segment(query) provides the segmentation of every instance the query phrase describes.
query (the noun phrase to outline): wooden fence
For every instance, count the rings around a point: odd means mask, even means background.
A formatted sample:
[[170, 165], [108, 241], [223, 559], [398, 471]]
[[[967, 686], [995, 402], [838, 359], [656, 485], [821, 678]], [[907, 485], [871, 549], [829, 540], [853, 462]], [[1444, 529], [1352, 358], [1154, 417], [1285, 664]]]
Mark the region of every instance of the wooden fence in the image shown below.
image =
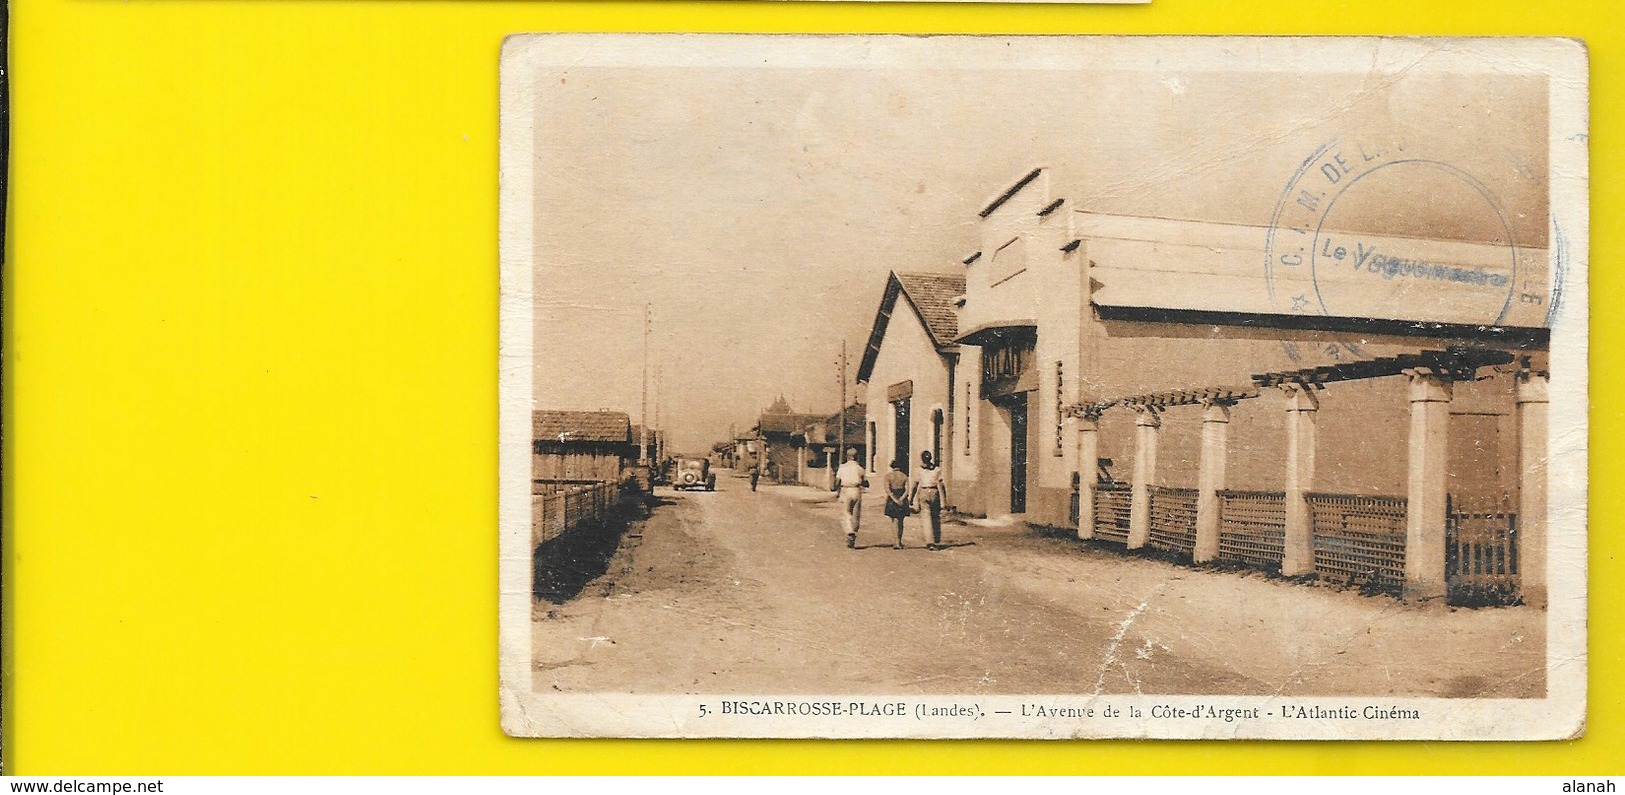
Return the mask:
[[589, 444], [562, 446], [538, 439], [533, 445], [531, 476], [535, 479], [558, 480], [620, 481], [624, 470], [636, 457], [636, 445], [595, 445]]
[[1517, 515], [1505, 502], [1473, 503], [1452, 498], [1449, 502], [1446, 538], [1446, 581], [1453, 600], [1466, 603], [1498, 603], [1516, 600], [1520, 584], [1519, 544]]
[[600, 482], [589, 485], [578, 485], [537, 493], [533, 490], [531, 547], [536, 547], [588, 523], [603, 520], [619, 501], [621, 488], [619, 483]]

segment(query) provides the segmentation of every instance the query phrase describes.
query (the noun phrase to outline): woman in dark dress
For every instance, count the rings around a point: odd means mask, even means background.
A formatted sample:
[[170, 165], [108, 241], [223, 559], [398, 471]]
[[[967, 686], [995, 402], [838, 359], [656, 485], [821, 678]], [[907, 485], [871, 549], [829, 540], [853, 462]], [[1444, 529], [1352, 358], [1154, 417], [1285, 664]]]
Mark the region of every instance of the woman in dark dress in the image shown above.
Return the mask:
[[896, 536], [894, 549], [903, 549], [904, 519], [913, 512], [909, 494], [909, 477], [905, 471], [907, 464], [901, 459], [896, 459], [892, 462], [891, 469], [884, 478], [884, 486], [886, 494], [885, 515], [895, 522]]

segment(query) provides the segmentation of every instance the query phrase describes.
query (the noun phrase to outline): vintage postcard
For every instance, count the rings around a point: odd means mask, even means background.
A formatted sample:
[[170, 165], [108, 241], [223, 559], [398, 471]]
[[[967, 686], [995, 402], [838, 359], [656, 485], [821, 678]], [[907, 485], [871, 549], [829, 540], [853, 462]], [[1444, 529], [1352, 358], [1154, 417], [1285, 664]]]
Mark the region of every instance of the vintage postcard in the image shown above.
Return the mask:
[[519, 737], [1198, 738], [1536, 740], [1578, 736], [1586, 718], [1588, 87], [1584, 44], [1561, 39], [651, 35], [512, 36], [501, 61], [500, 648], [502, 727]]

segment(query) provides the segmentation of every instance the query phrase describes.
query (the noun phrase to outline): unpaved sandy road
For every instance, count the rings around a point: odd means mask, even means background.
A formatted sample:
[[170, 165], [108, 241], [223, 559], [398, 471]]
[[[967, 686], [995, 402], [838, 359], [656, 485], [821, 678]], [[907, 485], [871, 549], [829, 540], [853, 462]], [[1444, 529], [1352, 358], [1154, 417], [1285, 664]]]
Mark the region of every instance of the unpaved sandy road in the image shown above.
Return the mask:
[[909, 521], [909, 549], [895, 551], [875, 500], [869, 500], [858, 550], [846, 550], [831, 495], [806, 488], [767, 486], [753, 494], [745, 481], [723, 470], [715, 493], [673, 493], [623, 545], [604, 576], [564, 604], [537, 602], [533, 627], [538, 690], [620, 693], [893, 693], [897, 694], [1080, 693], [1537, 697], [1545, 692], [1544, 612], [1524, 607], [1474, 610], [1408, 606], [1391, 599], [1286, 583], [1256, 575], [1200, 570], [1093, 548], [1069, 539], [1045, 537], [1019, 524], [951, 523], [944, 536], [964, 545], [926, 552], [917, 519]]

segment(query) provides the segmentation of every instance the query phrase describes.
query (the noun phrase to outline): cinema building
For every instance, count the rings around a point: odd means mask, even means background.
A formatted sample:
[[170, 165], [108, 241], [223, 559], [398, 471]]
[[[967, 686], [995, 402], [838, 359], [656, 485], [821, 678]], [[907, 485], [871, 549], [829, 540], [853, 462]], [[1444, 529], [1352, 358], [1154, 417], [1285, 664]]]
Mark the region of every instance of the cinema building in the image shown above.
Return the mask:
[[[991, 198], [980, 213], [980, 248], [964, 259], [963, 295], [956, 299], [953, 335], [935, 334], [924, 310], [901, 336], [891, 287], [866, 358], [873, 450], [915, 449], [921, 434], [947, 451], [954, 508], [971, 515], [1011, 515], [1029, 524], [1073, 528], [1082, 539], [1204, 563], [1225, 562], [1342, 581], [1418, 599], [1517, 591], [1531, 603], [1544, 600], [1548, 258], [1544, 245], [1396, 236], [1337, 226], [1332, 216], [1316, 227], [1282, 212], [1273, 227], [1091, 213], [1052, 193], [1049, 172], [1037, 168]], [[912, 296], [906, 282], [893, 275], [897, 296]], [[912, 377], [893, 358], [914, 361]]]

